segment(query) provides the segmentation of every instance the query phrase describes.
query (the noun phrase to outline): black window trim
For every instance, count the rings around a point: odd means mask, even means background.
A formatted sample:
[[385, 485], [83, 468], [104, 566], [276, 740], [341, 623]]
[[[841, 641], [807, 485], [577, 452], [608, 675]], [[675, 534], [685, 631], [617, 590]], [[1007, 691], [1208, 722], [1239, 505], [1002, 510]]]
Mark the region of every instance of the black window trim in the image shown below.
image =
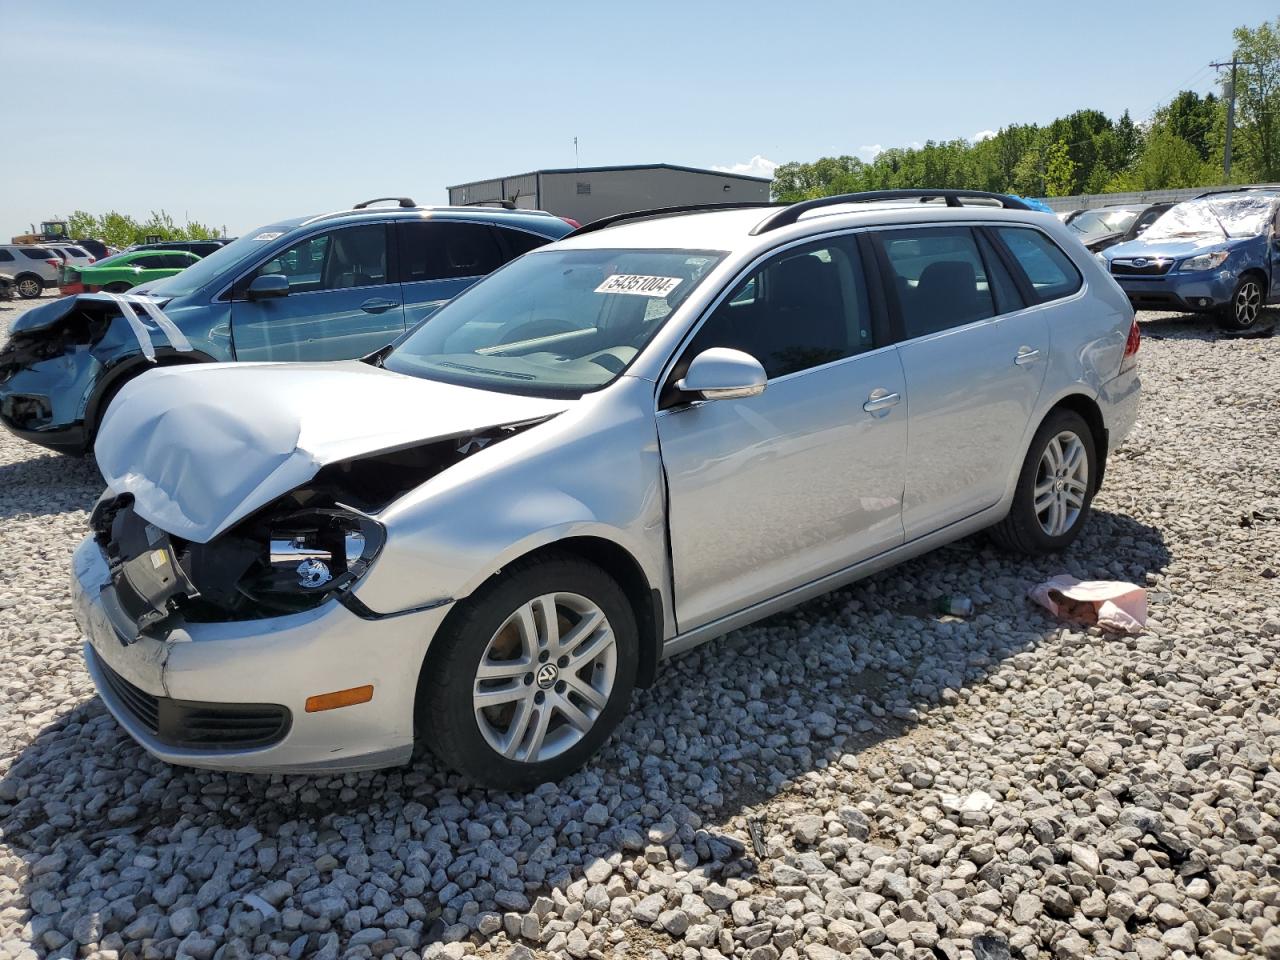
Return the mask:
[[766, 380], [769, 385], [817, 372], [895, 348], [896, 344], [887, 336], [893, 329], [884, 311], [885, 305], [882, 277], [868, 260], [867, 240], [873, 228], [859, 226], [855, 228], [848, 227], [800, 237], [762, 251], [729, 279], [690, 325], [669, 355], [654, 386], [655, 410], [657, 415], [666, 415], [707, 401], [673, 400], [673, 391], [668, 388], [694, 339], [702, 327], [728, 297], [767, 261], [793, 248], [814, 242], [843, 238], [854, 240], [858, 249], [860, 263], [866, 280], [874, 343], [871, 349]]
[[[1031, 224], [1015, 223], [984, 224], [982, 228], [1013, 276], [1029, 307], [1038, 306], [1063, 300], [1076, 296], [1084, 290], [1086, 285], [1083, 273], [1070, 255], [1046, 232]], [[1005, 242], [1000, 230], [1005, 228], [1028, 230], [1039, 234], [1060, 252], [1075, 274], [1077, 285], [1069, 292], [1058, 296], [1042, 297], [1033, 285], [1021, 264]]]

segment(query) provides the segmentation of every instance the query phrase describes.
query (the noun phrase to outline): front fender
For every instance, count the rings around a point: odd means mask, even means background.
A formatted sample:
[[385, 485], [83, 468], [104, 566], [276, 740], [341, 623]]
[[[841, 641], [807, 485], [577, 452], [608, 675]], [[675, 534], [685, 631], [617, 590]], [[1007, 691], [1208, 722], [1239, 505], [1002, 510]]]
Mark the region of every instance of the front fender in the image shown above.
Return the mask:
[[571, 537], [596, 537], [617, 545], [634, 559], [653, 589], [659, 590], [670, 610], [665, 513], [665, 490], [654, 422], [652, 383], [623, 377], [607, 390], [589, 396], [570, 410], [472, 456], [422, 484], [378, 515], [388, 534], [381, 554], [353, 592], [373, 612], [392, 613], [439, 601], [465, 598], [504, 566], [534, 550]]

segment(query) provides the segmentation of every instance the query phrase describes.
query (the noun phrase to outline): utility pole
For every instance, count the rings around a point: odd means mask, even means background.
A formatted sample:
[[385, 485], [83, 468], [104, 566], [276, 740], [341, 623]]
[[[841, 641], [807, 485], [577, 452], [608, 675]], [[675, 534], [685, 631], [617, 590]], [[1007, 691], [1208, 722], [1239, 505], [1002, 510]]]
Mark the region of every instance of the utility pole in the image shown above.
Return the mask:
[[578, 137], [575, 136], [573, 139], [574, 150], [575, 154], [575, 168], [579, 167]]
[[1233, 59], [1228, 62], [1213, 62], [1209, 66], [1220, 70], [1230, 65], [1231, 75], [1228, 96], [1227, 114], [1224, 147], [1224, 181], [1229, 182], [1230, 178], [1232, 161], [1232, 145], [1235, 111], [1237, 72], [1237, 68], [1242, 65], [1249, 65], [1251, 61], [1244, 61], [1233, 55]]

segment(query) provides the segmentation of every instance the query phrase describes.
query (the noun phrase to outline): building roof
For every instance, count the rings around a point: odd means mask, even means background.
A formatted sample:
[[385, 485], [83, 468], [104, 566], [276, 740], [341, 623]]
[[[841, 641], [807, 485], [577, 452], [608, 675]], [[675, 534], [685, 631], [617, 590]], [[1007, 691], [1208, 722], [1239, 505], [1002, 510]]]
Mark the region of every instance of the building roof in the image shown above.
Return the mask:
[[613, 172], [640, 170], [663, 169], [755, 182], [772, 183], [771, 178], [754, 176], [717, 170], [711, 170], [667, 163], [640, 164], [565, 168], [549, 168], [502, 176], [483, 178], [458, 184], [450, 185], [446, 189], [452, 190], [489, 182], [543, 174], [563, 174]]

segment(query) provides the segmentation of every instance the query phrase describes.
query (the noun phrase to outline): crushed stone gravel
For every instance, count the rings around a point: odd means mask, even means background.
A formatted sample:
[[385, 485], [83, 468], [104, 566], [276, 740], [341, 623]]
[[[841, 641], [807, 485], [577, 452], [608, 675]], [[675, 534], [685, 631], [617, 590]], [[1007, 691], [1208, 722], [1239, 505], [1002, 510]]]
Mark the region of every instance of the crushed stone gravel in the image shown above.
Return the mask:
[[[68, 562], [101, 484], [92, 462], [69, 460], [0, 435], [0, 958], [512, 957], [822, 960], [882, 957], [981, 960], [1082, 957], [1179, 958], [1280, 957], [1280, 489], [1280, 338], [1227, 339], [1203, 320], [1143, 314], [1143, 405], [1137, 429], [1112, 456], [1085, 535], [1064, 556], [1032, 561], [1003, 555], [976, 536], [735, 633], [672, 662], [589, 768], [521, 796], [470, 789], [423, 756], [407, 768], [361, 775], [264, 777], [194, 771], [153, 761], [123, 733], [93, 694], [69, 608]], [[1024, 599], [1030, 584], [1055, 573], [1138, 581], [1150, 590], [1151, 622], [1141, 637], [1117, 637], [1054, 622]], [[941, 595], [969, 596], [977, 609], [967, 620], [932, 613]], [[0, 304], [4, 327], [27, 303]]]

